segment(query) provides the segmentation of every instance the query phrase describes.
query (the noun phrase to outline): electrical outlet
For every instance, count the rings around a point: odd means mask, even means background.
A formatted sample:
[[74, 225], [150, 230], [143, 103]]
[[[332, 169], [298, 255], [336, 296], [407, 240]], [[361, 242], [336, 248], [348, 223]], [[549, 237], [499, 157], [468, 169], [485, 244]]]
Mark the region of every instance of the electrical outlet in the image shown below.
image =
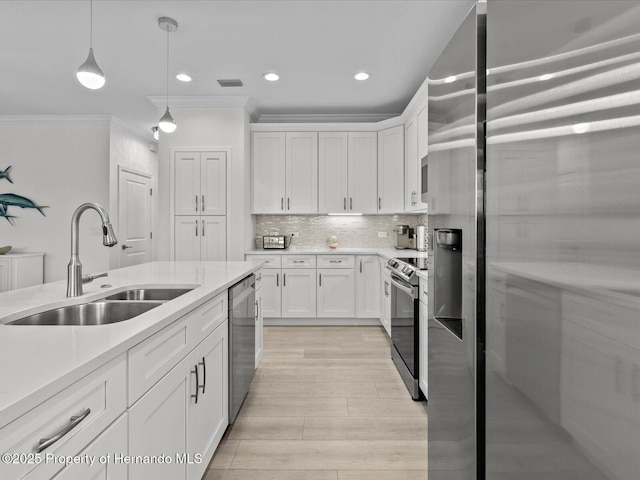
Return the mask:
[[381, 238], [386, 238], [388, 237], [388, 233], [385, 231], [379, 231], [378, 233], [378, 237]]
[[293, 237], [297, 238], [301, 235], [300, 234], [299, 232], [291, 232], [290, 236], [291, 235]]

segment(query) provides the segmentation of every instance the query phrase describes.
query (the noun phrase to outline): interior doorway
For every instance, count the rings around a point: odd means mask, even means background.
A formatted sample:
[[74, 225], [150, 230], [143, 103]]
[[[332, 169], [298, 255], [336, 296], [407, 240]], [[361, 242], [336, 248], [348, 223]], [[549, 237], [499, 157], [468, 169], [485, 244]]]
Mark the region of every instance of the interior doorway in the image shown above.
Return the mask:
[[135, 171], [119, 165], [118, 170], [118, 218], [119, 260], [119, 266], [124, 267], [149, 262], [152, 257], [152, 213], [151, 204], [153, 179], [152, 174]]

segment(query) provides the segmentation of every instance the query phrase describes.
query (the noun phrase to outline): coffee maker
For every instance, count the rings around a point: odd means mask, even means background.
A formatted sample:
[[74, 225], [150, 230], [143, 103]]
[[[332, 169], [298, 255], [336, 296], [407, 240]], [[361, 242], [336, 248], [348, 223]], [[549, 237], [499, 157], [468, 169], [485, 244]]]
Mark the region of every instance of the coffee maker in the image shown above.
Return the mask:
[[397, 225], [394, 231], [396, 234], [396, 240], [395, 249], [415, 249], [415, 234], [414, 229], [406, 225]]

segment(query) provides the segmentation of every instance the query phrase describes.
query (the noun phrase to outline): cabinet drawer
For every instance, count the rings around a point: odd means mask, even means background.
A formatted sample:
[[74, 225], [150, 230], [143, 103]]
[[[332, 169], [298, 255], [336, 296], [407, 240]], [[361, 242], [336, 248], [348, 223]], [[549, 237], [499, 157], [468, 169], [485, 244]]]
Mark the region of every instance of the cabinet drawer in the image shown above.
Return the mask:
[[318, 255], [318, 268], [354, 268], [354, 255]]
[[202, 340], [216, 329], [228, 316], [228, 293], [226, 290], [209, 301], [188, 314], [188, 342], [190, 346], [195, 346]]
[[424, 305], [428, 305], [428, 280], [421, 278], [420, 277], [419, 286], [419, 299]]
[[[42, 461], [39, 465], [23, 461], [15, 464], [0, 463], [0, 478], [7, 479], [22, 478], [33, 469], [33, 478], [50, 478], [65, 465], [53, 462], [45, 462], [45, 454], [52, 454], [58, 456], [77, 455], [81, 451], [119, 416], [126, 410], [126, 362], [123, 354], [46, 401], [0, 430], [0, 452], [14, 454], [35, 454], [42, 439], [53, 439], [66, 430], [68, 431], [39, 454]], [[71, 417], [79, 417], [72, 422]], [[70, 429], [73, 422], [77, 426]]]
[[191, 315], [187, 315], [134, 347], [128, 351], [128, 406], [132, 405], [148, 390], [178, 363], [192, 349], [193, 345], [189, 343], [187, 320]]
[[281, 268], [281, 255], [245, 255], [246, 261], [250, 261], [256, 263], [264, 262], [264, 268]]
[[282, 255], [282, 268], [314, 268], [316, 265], [316, 255]]

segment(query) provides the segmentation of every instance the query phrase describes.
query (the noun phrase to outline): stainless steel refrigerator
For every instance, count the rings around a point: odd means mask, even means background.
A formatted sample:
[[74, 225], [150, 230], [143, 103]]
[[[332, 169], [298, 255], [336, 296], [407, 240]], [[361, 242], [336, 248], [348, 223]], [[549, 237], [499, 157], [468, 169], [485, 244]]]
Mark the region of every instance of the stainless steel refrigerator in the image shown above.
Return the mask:
[[[429, 479], [570, 480], [637, 480], [640, 476], [640, 152], [640, 4], [636, 1], [518, 0], [487, 0], [485, 16], [472, 10], [429, 74], [429, 144], [428, 171], [430, 247], [429, 368]], [[460, 243], [457, 251], [452, 246], [457, 233]]]

